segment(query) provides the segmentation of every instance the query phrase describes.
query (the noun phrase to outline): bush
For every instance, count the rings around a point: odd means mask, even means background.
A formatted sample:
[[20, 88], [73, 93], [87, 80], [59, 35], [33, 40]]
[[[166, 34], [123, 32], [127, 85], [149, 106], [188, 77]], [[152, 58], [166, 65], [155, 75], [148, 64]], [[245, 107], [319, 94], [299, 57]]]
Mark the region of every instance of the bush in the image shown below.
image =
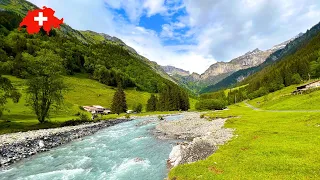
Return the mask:
[[299, 76], [301, 75], [297, 73], [293, 75], [292, 78], [292, 83], [295, 84], [300, 84], [302, 80], [301, 76]]
[[90, 119], [88, 115], [83, 113], [80, 113], [79, 118], [79, 120], [84, 121], [90, 121]]
[[126, 114], [125, 117], [126, 119], [130, 119], [130, 114]]
[[199, 110], [222, 110], [226, 108], [226, 102], [222, 100], [214, 99], [206, 99], [204, 100], [200, 100], [196, 105], [196, 109]]
[[160, 115], [158, 117], [159, 120], [164, 120], [164, 117]]
[[205, 117], [204, 114], [201, 114], [200, 117], [202, 119]]
[[81, 106], [79, 106], [79, 108], [80, 110], [85, 111], [85, 109]]
[[134, 107], [134, 112], [139, 113], [141, 113], [143, 108], [142, 104], [140, 102], [138, 105]]

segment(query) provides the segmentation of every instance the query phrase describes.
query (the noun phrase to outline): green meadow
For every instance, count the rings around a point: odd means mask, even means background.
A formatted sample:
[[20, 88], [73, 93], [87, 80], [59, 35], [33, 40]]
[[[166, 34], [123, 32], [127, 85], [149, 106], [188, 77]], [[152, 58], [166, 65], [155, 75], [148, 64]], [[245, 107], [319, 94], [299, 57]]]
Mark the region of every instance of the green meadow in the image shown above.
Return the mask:
[[[320, 179], [320, 117], [320, 113], [314, 112], [283, 112], [255, 111], [245, 105], [245, 103], [229, 106], [229, 110], [214, 112], [207, 114], [210, 117], [235, 117], [228, 120], [225, 127], [235, 129], [234, 135], [233, 139], [226, 144], [220, 147], [215, 153], [205, 160], [190, 164], [178, 166], [170, 171], [169, 178], [177, 180], [190, 179], [208, 180], [217, 179], [301, 179]], [[285, 104], [292, 101], [286, 100]]]
[[[72, 119], [78, 119], [75, 115], [79, 112], [86, 113], [80, 110], [79, 106], [92, 105], [99, 105], [110, 108], [113, 96], [117, 88], [115, 88], [104, 85], [94, 80], [89, 79], [86, 75], [80, 74], [74, 76], [65, 76], [63, 79], [68, 88], [68, 89], [65, 93], [65, 98], [64, 103], [60, 109], [52, 111], [50, 121], [44, 124], [39, 124], [34, 114], [30, 108], [26, 106], [25, 80], [17, 78], [13, 76], [4, 76], [11, 80], [13, 84], [19, 91], [22, 95], [19, 103], [15, 104], [9, 100], [5, 107], [10, 110], [9, 112], [5, 111], [0, 121], [0, 134], [46, 128], [51, 128], [60, 126], [61, 123]], [[144, 111], [148, 100], [151, 94], [146, 92], [137, 91], [134, 89], [128, 89], [130, 90], [125, 90], [128, 108], [132, 110], [134, 106], [140, 103], [143, 105]], [[144, 112], [138, 115], [138, 116], [162, 114], [175, 113], [173, 112], [154, 112], [150, 113]], [[112, 119], [125, 116], [122, 114], [120, 115], [111, 115], [103, 116], [103, 119]], [[191, 99], [190, 103], [193, 109], [197, 100]]]

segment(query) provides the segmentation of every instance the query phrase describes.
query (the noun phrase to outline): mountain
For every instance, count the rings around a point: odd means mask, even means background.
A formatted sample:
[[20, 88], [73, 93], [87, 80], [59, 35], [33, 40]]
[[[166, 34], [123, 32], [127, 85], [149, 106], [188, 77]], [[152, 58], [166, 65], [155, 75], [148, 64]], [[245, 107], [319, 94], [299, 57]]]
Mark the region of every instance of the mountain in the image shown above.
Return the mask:
[[235, 72], [221, 81], [214, 85], [209, 86], [201, 90], [201, 93], [206, 93], [216, 91], [227, 88], [240, 82], [247, 78], [249, 76], [255, 73], [260, 71], [266, 67], [273, 64], [278, 61], [284, 58], [293, 54], [299, 49], [305, 45], [320, 32], [320, 23], [313, 27], [305, 33], [301, 33], [291, 40], [290, 41], [285, 47], [274, 52], [261, 64], [259, 66], [255, 66], [247, 69], [243, 69]]
[[[283, 48], [290, 42], [296, 38], [294, 38], [277, 45], [276, 45], [271, 48], [267, 50], [263, 51], [258, 48], [234, 59], [229, 62], [218, 62], [210, 66], [204, 73], [200, 75], [196, 73], [191, 74], [188, 72], [175, 67], [169, 66], [163, 66], [162, 68], [176, 81], [182, 86], [190, 90], [195, 93], [201, 93], [211, 91], [211, 87], [228, 77], [234, 73], [240, 70], [251, 68], [259, 65], [265, 62], [268, 57], [273, 53]], [[240, 76], [236, 79], [240, 81], [246, 77], [244, 76]]]
[[219, 62], [212, 65], [206, 70], [204, 74], [200, 75], [202, 79], [208, 79], [222, 74], [231, 73], [235, 72], [239, 70], [246, 69], [257, 66], [261, 64], [273, 53], [279, 50], [284, 48], [288, 43], [295, 39], [296, 39], [296, 37], [291, 39], [280, 44], [276, 45], [269, 49], [264, 51], [258, 49], [258, 48], [232, 60], [229, 62]]
[[171, 76], [176, 75], [185, 76], [189, 76], [190, 74], [190, 72], [179, 68], [177, 68], [173, 66], [161, 66], [164, 71]]
[[78, 73], [87, 73], [89, 77], [109, 86], [116, 87], [118, 83], [122, 82], [127, 88], [135, 88], [139, 90], [156, 93], [167, 86], [177, 86], [173, 79], [163, 71], [159, 65], [138, 54], [135, 50], [118, 38], [110, 36], [106, 34], [89, 31], [79, 31], [74, 29], [66, 24], [63, 24], [60, 29], [53, 29], [48, 37], [42, 30], [39, 34], [29, 35], [26, 33], [24, 28], [20, 31], [17, 30], [22, 19], [29, 10], [37, 9], [38, 7], [24, 0], [0, 0], [0, 42], [1, 46], [0, 51], [1, 61], [0, 63], [1, 73], [13, 75], [22, 78], [26, 78], [28, 62], [34, 57], [36, 57], [39, 51], [50, 51], [59, 56], [64, 63], [66, 75], [72, 75]]

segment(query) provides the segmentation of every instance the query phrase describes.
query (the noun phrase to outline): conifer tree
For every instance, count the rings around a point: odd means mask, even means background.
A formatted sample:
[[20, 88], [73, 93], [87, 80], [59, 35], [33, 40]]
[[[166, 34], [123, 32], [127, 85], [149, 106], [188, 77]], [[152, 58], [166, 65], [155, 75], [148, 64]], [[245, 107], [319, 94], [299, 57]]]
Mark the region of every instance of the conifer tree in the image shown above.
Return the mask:
[[111, 108], [111, 112], [119, 115], [119, 114], [123, 113], [127, 111], [127, 106], [125, 93], [122, 88], [121, 86], [122, 85], [118, 86], [117, 92], [114, 95], [112, 104]]
[[152, 94], [149, 100], [148, 101], [147, 106], [147, 110], [148, 112], [152, 112], [157, 111], [158, 100], [156, 96]]

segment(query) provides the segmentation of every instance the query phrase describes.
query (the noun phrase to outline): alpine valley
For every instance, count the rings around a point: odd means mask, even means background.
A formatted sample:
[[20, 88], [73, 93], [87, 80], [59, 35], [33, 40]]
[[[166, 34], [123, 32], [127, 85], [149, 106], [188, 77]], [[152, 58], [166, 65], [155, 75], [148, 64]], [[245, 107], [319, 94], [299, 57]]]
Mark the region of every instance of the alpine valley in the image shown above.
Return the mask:
[[254, 68], [264, 63], [270, 56], [276, 61], [276, 57], [272, 55], [280, 50], [284, 49], [288, 43], [293, 41], [303, 35], [301, 32], [299, 35], [291, 39], [280, 44], [276, 45], [269, 49], [264, 51], [259, 49], [258, 48], [234, 59], [228, 62], [218, 62], [210, 66], [203, 74], [191, 73], [182, 69], [171, 66], [162, 66], [163, 70], [182, 86], [196, 94], [203, 93], [212, 92], [213, 90], [217, 90], [228, 87], [236, 83], [242, 81], [252, 73], [242, 74], [232, 79], [232, 83], [228, 84], [224, 86], [215, 85], [224, 80], [230, 78], [231, 75], [238, 71], [247, 69]]

